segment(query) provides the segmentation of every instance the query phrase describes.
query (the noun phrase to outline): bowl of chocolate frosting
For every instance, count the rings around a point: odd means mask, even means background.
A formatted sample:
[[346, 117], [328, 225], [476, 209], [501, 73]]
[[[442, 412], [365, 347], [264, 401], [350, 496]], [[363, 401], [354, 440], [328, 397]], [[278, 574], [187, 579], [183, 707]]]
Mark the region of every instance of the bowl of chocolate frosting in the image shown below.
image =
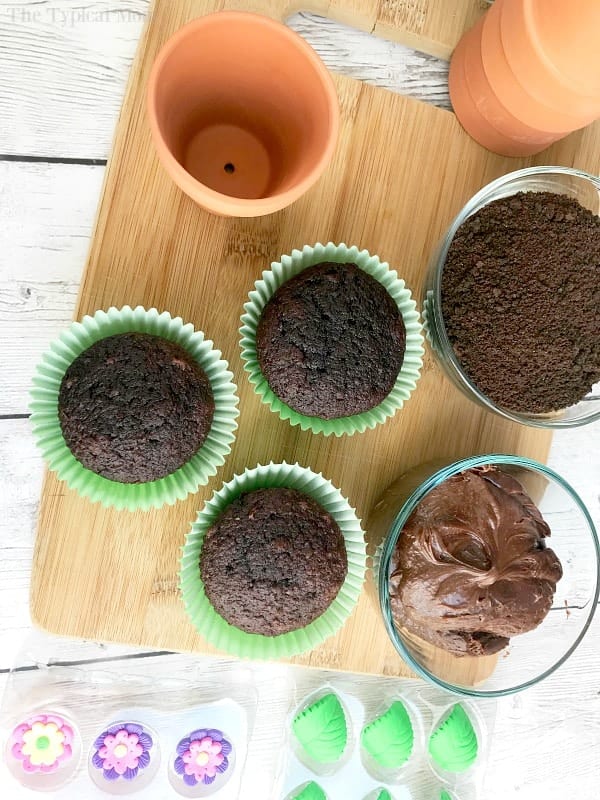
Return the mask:
[[571, 486], [549, 467], [527, 458], [498, 454], [467, 458], [450, 464], [434, 463], [421, 466], [400, 477], [386, 491], [371, 513], [367, 529], [376, 546], [373, 575], [384, 624], [396, 650], [415, 672], [443, 688], [471, 696], [497, 696], [516, 692], [542, 680], [564, 663], [584, 637], [598, 602], [600, 585], [598, 536], [586, 507]]

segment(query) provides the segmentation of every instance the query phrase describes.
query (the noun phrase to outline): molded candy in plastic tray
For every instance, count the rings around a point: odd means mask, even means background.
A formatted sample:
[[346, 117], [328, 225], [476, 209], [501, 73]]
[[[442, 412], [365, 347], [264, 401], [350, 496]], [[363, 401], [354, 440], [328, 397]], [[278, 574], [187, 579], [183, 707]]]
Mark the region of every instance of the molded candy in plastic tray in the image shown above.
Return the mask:
[[353, 798], [368, 800], [475, 800], [480, 794], [490, 730], [495, 716], [495, 701], [471, 702], [456, 698], [419, 681], [376, 678], [353, 683], [352, 676], [332, 675], [327, 684], [315, 685], [315, 678], [296, 670], [296, 697], [288, 719], [287, 754], [280, 765], [280, 785], [276, 797], [288, 800], [346, 800], [350, 786]]
[[[168, 656], [72, 666], [48, 666], [43, 658], [60, 647], [60, 640], [45, 637], [31, 663], [38, 668], [10, 673], [0, 714], [0, 786], [11, 800], [34, 800], [44, 795], [62, 800], [100, 800], [104, 797], [133, 794], [158, 800], [214, 796], [218, 800], [258, 796], [268, 800], [472, 800], [479, 799], [489, 738], [495, 714], [495, 701], [465, 702], [416, 680], [401, 680], [304, 669], [281, 664], [242, 665], [217, 659]], [[93, 655], [106, 658], [101, 650]]]
[[135, 794], [155, 798], [201, 798], [215, 796], [217, 800], [233, 800], [239, 796], [248, 745], [256, 713], [257, 695], [250, 669], [220, 665], [217, 660], [209, 670], [193, 669], [183, 679], [135, 674], [136, 661], [125, 661], [111, 670], [111, 665], [76, 667], [52, 666], [10, 674], [2, 710], [0, 732], [4, 765], [0, 764], [0, 785], [7, 790], [1, 794], [14, 800], [46, 796], [70, 800], [89, 800]]

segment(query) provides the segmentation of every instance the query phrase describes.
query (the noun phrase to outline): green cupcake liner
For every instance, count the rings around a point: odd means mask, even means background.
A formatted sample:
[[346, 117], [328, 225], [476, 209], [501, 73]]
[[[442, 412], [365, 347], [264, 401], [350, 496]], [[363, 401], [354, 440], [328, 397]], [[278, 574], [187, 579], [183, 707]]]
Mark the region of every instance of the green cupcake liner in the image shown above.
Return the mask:
[[[184, 324], [181, 318], [172, 318], [168, 312], [159, 313], [156, 309], [124, 306], [121, 310], [114, 307], [83, 318], [82, 322], [75, 322], [52, 343], [37, 368], [33, 381], [30, 406], [34, 439], [50, 469], [81, 495], [103, 505], [131, 511], [155, 508], [181, 500], [207, 482], [225, 461], [235, 437], [238, 397], [227, 362], [221, 359], [221, 353], [190, 323]], [[63, 375], [76, 357], [100, 339], [126, 332], [154, 334], [182, 346], [204, 370], [211, 384], [215, 403], [214, 417], [208, 437], [198, 452], [177, 471], [159, 480], [136, 484], [125, 484], [107, 479], [86, 468], [73, 456], [63, 437], [58, 414], [58, 396]]]
[[[363, 532], [354, 510], [340, 492], [327, 479], [307, 468], [283, 462], [279, 464], [260, 465], [235, 476], [207, 501], [187, 535], [181, 559], [180, 586], [186, 611], [200, 634], [219, 650], [241, 657], [264, 659], [286, 658], [312, 649], [339, 630], [350, 615], [358, 600], [364, 579], [366, 556]], [[204, 535], [226, 507], [241, 494], [264, 488], [292, 488], [309, 495], [334, 517], [344, 537], [348, 562], [347, 576], [334, 601], [322, 615], [303, 628], [273, 637], [247, 633], [233, 626], [217, 613], [206, 596], [200, 574], [199, 563]]]
[[[264, 271], [260, 280], [256, 281], [254, 290], [250, 292], [241, 320], [242, 324], [240, 345], [243, 362], [255, 391], [266, 404], [283, 419], [306, 430], [329, 435], [343, 436], [362, 432], [384, 422], [403, 406], [415, 388], [420, 375], [424, 351], [420, 320], [416, 305], [403, 280], [398, 278], [397, 272], [365, 250], [359, 251], [356, 246], [348, 247], [344, 244], [336, 245], [330, 242], [326, 246], [318, 243], [313, 247], [304, 246], [302, 250], [293, 250], [291, 254], [282, 257], [281, 262], [272, 262], [270, 271]], [[374, 408], [356, 415], [329, 420], [300, 414], [285, 403], [272, 391], [260, 368], [257, 355], [255, 338], [258, 324], [264, 308], [277, 289], [288, 280], [307, 268], [324, 261], [342, 263], [354, 263], [381, 283], [393, 298], [402, 316], [406, 330], [406, 348], [403, 363], [394, 386], [388, 396]]]

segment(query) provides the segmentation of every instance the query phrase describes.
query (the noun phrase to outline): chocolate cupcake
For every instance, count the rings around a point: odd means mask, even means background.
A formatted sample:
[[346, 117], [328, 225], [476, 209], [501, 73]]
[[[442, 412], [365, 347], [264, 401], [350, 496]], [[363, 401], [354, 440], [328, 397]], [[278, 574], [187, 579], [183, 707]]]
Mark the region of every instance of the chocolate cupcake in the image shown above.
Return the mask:
[[219, 614], [231, 624], [246, 632], [272, 636], [281, 634], [307, 625], [326, 610], [336, 596], [347, 574], [347, 558], [343, 536], [334, 518], [309, 496], [290, 488], [267, 488], [241, 495], [228, 506], [206, 533], [200, 557], [200, 571], [208, 599]]
[[331, 419], [358, 414], [369, 410], [384, 400], [393, 388], [404, 358], [406, 333], [400, 310], [383, 285], [353, 263], [322, 262], [304, 270], [278, 288], [263, 310], [256, 333], [257, 356], [262, 372], [274, 393], [292, 408], [303, 415]]
[[181, 585], [186, 611], [201, 634], [218, 649], [241, 656], [264, 658], [288, 657], [312, 648], [337, 631], [351, 612], [359, 597], [365, 571], [365, 546], [360, 523], [341, 493], [320, 475], [298, 465], [282, 463], [258, 467], [235, 476], [206, 503], [186, 539], [182, 560]]
[[262, 400], [284, 419], [316, 432], [339, 435], [361, 432], [383, 422], [402, 406], [416, 385], [422, 364], [422, 336], [416, 306], [404, 284], [388, 266], [366, 251], [330, 243], [296, 250], [271, 267], [256, 284], [242, 318], [242, 356], [251, 381]]
[[65, 442], [75, 457], [84, 467], [108, 479], [125, 483], [138, 483], [157, 480], [179, 469], [199, 450], [207, 438], [214, 415], [214, 398], [208, 377], [200, 366], [180, 345], [149, 334], [123, 333], [102, 339], [80, 354], [68, 368], [62, 380], [59, 393], [59, 419]]
[[99, 312], [72, 325], [52, 346], [35, 373], [31, 407], [34, 436], [48, 464], [72, 488], [93, 501], [129, 510], [146, 509], [177, 501], [207, 482], [229, 453], [238, 415], [236, 389], [226, 364], [204, 335], [165, 312], [126, 307]]

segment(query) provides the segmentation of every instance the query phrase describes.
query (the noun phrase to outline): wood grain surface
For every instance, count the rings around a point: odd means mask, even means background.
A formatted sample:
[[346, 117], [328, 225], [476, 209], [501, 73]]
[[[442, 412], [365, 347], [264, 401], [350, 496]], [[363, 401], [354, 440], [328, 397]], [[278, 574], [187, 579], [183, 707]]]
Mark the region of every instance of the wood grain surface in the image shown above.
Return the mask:
[[[452, 113], [336, 76], [343, 125], [335, 160], [318, 185], [290, 209], [259, 220], [222, 220], [202, 212], [175, 188], [160, 169], [151, 145], [144, 114], [145, 83], [151, 63], [163, 41], [187, 19], [224, 5], [207, 0], [160, 1], [155, 6], [135, 64], [121, 117], [87, 268], [81, 286], [76, 316], [113, 304], [156, 305], [195, 323], [222, 349], [235, 374], [241, 400], [240, 431], [229, 461], [207, 488], [174, 507], [144, 514], [117, 513], [85, 502], [50, 475], [45, 479], [34, 559], [31, 600], [33, 620], [44, 628], [69, 635], [179, 650], [211, 651], [187, 621], [177, 590], [178, 557], [184, 536], [200, 504], [220, 482], [245, 466], [271, 459], [295, 460], [321, 471], [344, 491], [363, 519], [382, 489], [401, 472], [432, 457], [453, 458], [477, 452], [505, 450], [545, 459], [550, 436], [491, 417], [467, 401], [442, 377], [427, 353], [423, 377], [405, 409], [386, 425], [362, 435], [335, 441], [296, 430], [272, 415], [254, 396], [242, 372], [237, 343], [238, 322], [245, 296], [268, 263], [293, 247], [328, 239], [364, 246], [392, 264], [418, 296], [426, 263], [442, 231], [473, 192], [493, 178], [529, 162], [497, 157], [482, 150], [462, 132]], [[297, 662], [355, 671], [400, 674], [406, 671], [388, 643], [377, 610], [365, 594], [342, 632]], [[573, 136], [538, 158], [538, 163], [574, 164], [597, 172], [600, 132], [598, 126]], [[290, 11], [272, 2], [256, 0], [254, 9], [280, 16]], [[450, 48], [456, 34], [448, 29], [445, 40]], [[464, 10], [469, 5], [458, 1], [453, 7]], [[344, 6], [352, 19], [352, 4]]]

